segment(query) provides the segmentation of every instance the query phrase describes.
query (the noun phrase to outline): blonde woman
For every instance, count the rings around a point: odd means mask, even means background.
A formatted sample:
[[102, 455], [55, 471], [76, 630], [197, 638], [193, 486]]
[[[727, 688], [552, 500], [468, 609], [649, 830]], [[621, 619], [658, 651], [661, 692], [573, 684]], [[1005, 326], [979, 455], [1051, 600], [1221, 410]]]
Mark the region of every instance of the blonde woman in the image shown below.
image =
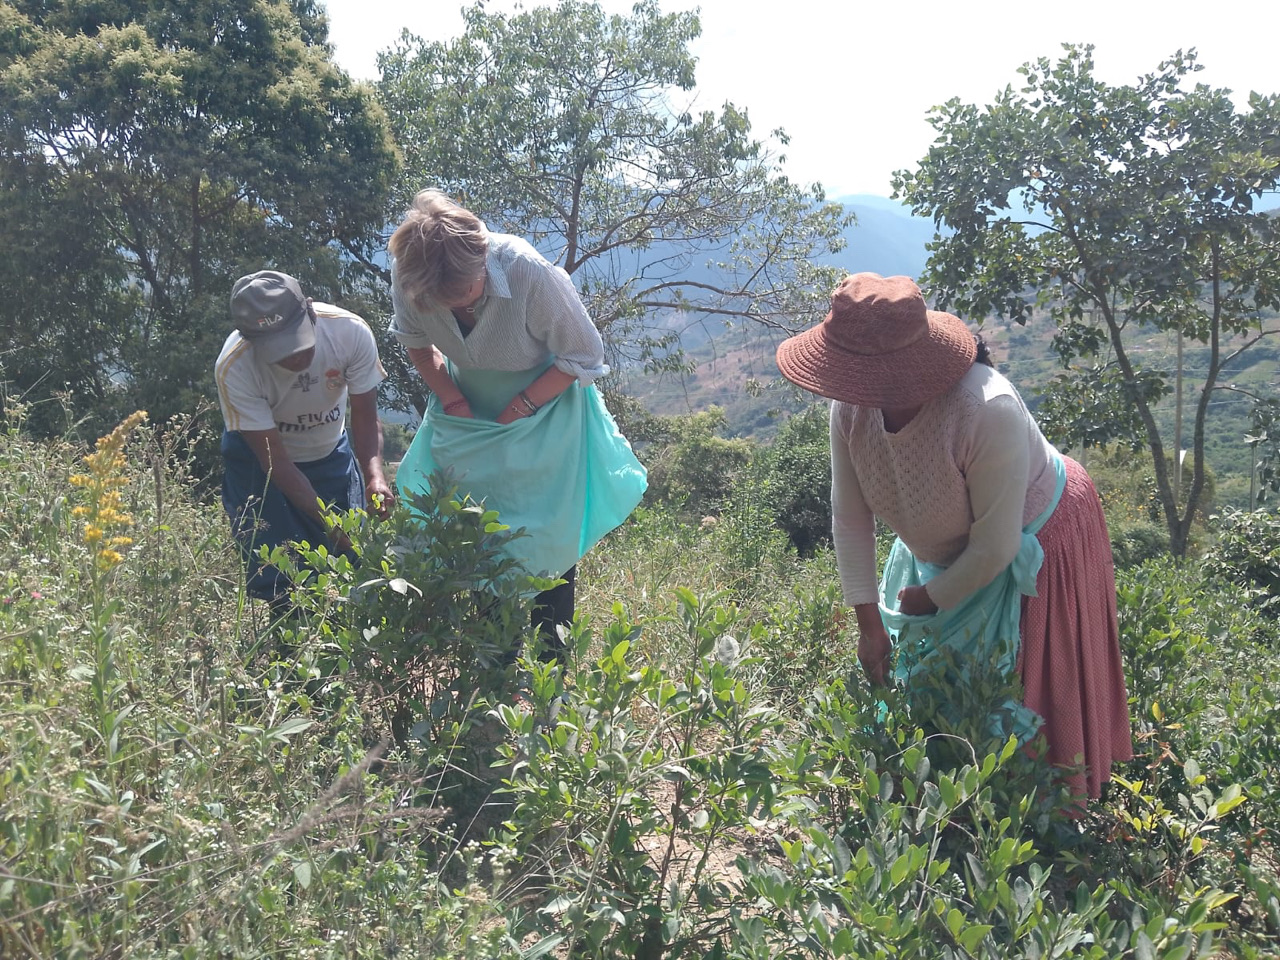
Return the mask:
[[592, 381], [608, 372], [602, 340], [567, 274], [520, 237], [490, 232], [476, 215], [436, 190], [420, 192], [390, 240], [394, 316], [390, 330], [404, 346], [430, 392], [427, 415], [396, 475], [401, 490], [424, 490], [432, 470], [451, 466], [468, 493], [498, 510], [503, 521], [530, 534], [512, 541], [510, 549], [530, 573], [564, 579], [565, 584], [538, 595], [533, 619], [552, 651], [559, 645], [555, 626], [573, 620], [575, 563], [604, 534], [623, 521], [640, 500], [646, 485], [645, 473], [605, 407]]

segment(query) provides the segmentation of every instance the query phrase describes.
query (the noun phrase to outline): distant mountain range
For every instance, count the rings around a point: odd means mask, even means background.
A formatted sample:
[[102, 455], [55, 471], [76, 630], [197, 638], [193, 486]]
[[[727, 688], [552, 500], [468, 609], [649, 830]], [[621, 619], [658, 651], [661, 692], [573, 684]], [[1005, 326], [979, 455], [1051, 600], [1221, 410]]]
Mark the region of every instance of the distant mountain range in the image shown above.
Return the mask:
[[[935, 229], [931, 220], [912, 215], [908, 207], [898, 201], [873, 195], [857, 194], [833, 198], [857, 216], [857, 222], [845, 231], [847, 247], [830, 262], [853, 272], [875, 272], [883, 276], [905, 275], [917, 278], [923, 273], [928, 257], [926, 245], [934, 239]], [[1280, 211], [1280, 193], [1264, 195], [1257, 205], [1259, 212]]]
[[[872, 195], [850, 195], [831, 199], [856, 215], [856, 221], [842, 232], [846, 245], [839, 253], [824, 258], [821, 262], [848, 272], [875, 272], [883, 276], [906, 275], [917, 279], [923, 271], [928, 257], [926, 245], [933, 240], [935, 231], [931, 221], [912, 215], [907, 207], [898, 201]], [[691, 355], [698, 354], [709, 340], [738, 341], [745, 335], [749, 339], [755, 334], [751, 331], [726, 330], [718, 323], [674, 316], [667, 320], [667, 326], [680, 334], [681, 348]], [[714, 284], [718, 278], [708, 265], [691, 261], [683, 274], [684, 280]], [[676, 248], [656, 243], [653, 248], [646, 250], [643, 259], [649, 261], [676, 262], [680, 256]]]
[[[725, 409], [730, 434], [767, 437], [777, 430], [780, 414], [792, 413], [814, 402], [812, 397], [781, 383], [773, 357], [777, 343], [784, 335], [778, 331], [743, 323], [729, 328], [697, 321], [686, 324], [673, 317], [670, 328], [680, 333], [682, 350], [697, 364], [697, 371], [685, 377], [634, 373], [623, 376], [623, 390], [641, 400], [651, 412], [662, 414], [685, 413], [715, 404]], [[904, 275], [916, 278], [923, 272], [928, 256], [927, 245], [936, 234], [932, 221], [912, 215], [907, 207], [898, 201], [872, 195], [854, 195], [832, 198], [857, 218], [844, 232], [845, 248], [825, 260], [829, 264], [851, 273], [871, 271], [885, 276]], [[773, 385], [765, 390], [746, 390], [748, 382]]]
[[898, 201], [871, 195], [850, 195], [834, 199], [856, 215], [856, 222], [844, 231], [847, 247], [832, 259], [831, 263], [852, 272], [875, 272], [883, 276], [902, 275], [917, 277], [922, 273], [928, 257], [926, 246], [933, 239], [935, 231], [932, 221], [912, 215], [907, 207]]

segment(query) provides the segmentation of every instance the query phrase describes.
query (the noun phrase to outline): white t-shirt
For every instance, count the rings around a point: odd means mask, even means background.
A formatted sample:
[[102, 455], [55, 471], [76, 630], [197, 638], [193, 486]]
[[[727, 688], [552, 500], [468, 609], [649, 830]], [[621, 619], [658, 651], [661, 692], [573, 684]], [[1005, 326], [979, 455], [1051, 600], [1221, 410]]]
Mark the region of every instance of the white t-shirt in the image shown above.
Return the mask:
[[318, 461], [333, 451], [344, 429], [348, 393], [361, 394], [376, 388], [385, 377], [372, 331], [361, 317], [326, 303], [312, 302], [317, 317], [315, 355], [307, 370], [295, 373], [275, 364], [262, 362], [255, 356], [252, 343], [235, 330], [226, 339], [216, 364], [216, 379], [224, 422], [228, 431], [255, 431], [279, 428], [288, 457], [295, 462]]

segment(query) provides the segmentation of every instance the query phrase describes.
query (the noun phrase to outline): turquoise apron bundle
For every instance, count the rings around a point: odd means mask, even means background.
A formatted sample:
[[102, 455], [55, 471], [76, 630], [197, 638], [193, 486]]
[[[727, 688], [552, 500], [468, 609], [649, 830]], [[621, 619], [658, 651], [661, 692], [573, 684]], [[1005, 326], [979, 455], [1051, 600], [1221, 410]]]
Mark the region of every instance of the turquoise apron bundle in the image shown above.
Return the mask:
[[[1012, 562], [988, 584], [951, 609], [924, 616], [909, 616], [898, 611], [898, 594], [904, 587], [923, 585], [946, 568], [918, 560], [900, 539], [894, 541], [880, 584], [880, 615], [897, 650], [893, 679], [910, 695], [913, 683], [919, 683], [941, 664], [943, 651], [949, 651], [961, 665], [962, 681], [966, 663], [992, 663], [1006, 677], [1014, 672], [1019, 649], [1022, 596], [1036, 596], [1036, 580], [1045, 555], [1036, 535], [1056, 509], [1066, 485], [1066, 469], [1062, 457], [1053, 457], [1056, 480], [1054, 494], [1045, 510], [1024, 527], [1018, 552]], [[992, 735], [1015, 734], [1021, 744], [1032, 739], [1042, 722], [1040, 716], [1022, 704], [1010, 700], [1004, 705], [1010, 728], [997, 716], [992, 717]]]
[[511, 540], [506, 550], [532, 574], [559, 578], [605, 535], [623, 522], [639, 503], [647, 484], [646, 472], [613, 420], [594, 385], [574, 384], [531, 416], [503, 425], [494, 421], [511, 399], [531, 384], [547, 367], [515, 372], [459, 369], [450, 364], [450, 373], [470, 405], [474, 418], [447, 416], [433, 393], [427, 413], [396, 473], [400, 490], [426, 491], [430, 474], [439, 468], [450, 467], [462, 493], [498, 511], [500, 521], [529, 535]]

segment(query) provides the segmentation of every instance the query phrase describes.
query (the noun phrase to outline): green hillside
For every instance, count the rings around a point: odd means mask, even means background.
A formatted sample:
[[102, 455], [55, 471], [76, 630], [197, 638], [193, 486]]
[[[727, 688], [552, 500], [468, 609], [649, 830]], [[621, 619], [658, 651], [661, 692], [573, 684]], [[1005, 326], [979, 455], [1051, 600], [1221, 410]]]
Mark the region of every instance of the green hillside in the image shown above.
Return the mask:
[[490, 578], [506, 532], [482, 511], [450, 508], [424, 522], [403, 509], [385, 524], [343, 519], [364, 559], [360, 568], [321, 550], [306, 553], [323, 575], [298, 574], [294, 612], [279, 622], [248, 598], [221, 508], [193, 497], [189, 463], [148, 426], [114, 436], [91, 462], [85, 442], [29, 439], [16, 404], [0, 430], [0, 957], [33, 960], [262, 958], [480, 960], [899, 957], [1004, 960], [1015, 942], [1044, 957], [1268, 957], [1280, 931], [1280, 884], [1272, 839], [1280, 828], [1274, 771], [1280, 760], [1274, 595], [1280, 528], [1261, 515], [1221, 527], [1215, 551], [1193, 566], [1159, 559], [1119, 570], [1119, 615], [1135, 755], [1083, 815], [1073, 815], [1049, 765], [991, 730], [989, 720], [1016, 689], [976, 668], [963, 688], [870, 689], [857, 666], [856, 631], [842, 618], [831, 553], [796, 556], [759, 497], [742, 487], [716, 523], [695, 523], [665, 502], [643, 508], [579, 564], [579, 614], [565, 668], [525, 660], [518, 671], [494, 655], [527, 641], [528, 598]]

